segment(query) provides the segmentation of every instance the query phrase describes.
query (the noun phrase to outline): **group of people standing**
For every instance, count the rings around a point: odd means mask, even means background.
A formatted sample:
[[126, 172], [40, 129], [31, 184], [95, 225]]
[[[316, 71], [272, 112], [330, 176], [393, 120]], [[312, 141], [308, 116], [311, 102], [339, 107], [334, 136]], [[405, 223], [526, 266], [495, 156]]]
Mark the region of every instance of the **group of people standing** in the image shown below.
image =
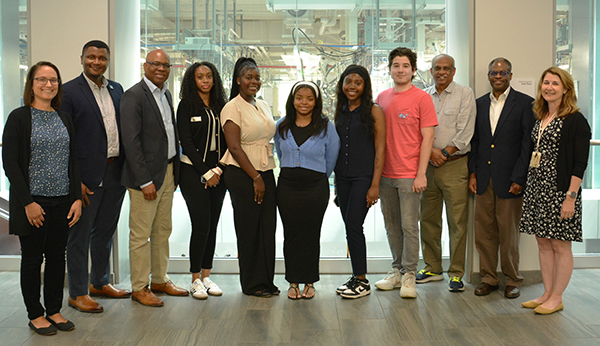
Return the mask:
[[[416, 283], [442, 280], [441, 249], [441, 211], [445, 202], [450, 238], [449, 291], [463, 292], [468, 191], [476, 193], [475, 239], [481, 262], [482, 281], [474, 293], [483, 296], [498, 288], [497, 255], [499, 247], [508, 298], [518, 298], [522, 278], [518, 272], [518, 231], [537, 235], [545, 294], [522, 305], [544, 315], [563, 309], [562, 294], [568, 283], [573, 266], [570, 241], [581, 241], [581, 182], [587, 163], [591, 133], [586, 120], [578, 111], [573, 81], [568, 73], [552, 66], [541, 75], [536, 101], [510, 87], [512, 65], [502, 57], [490, 62], [488, 76], [493, 91], [475, 100], [471, 89], [454, 82], [454, 59], [446, 54], [434, 57], [431, 70], [435, 85], [424, 91], [412, 85], [418, 56], [407, 47], [391, 50], [388, 60], [393, 86], [373, 99], [370, 75], [363, 66], [348, 65], [336, 85], [336, 106], [333, 124], [323, 113], [323, 95], [318, 85], [309, 81], [296, 82], [288, 97], [285, 116], [275, 123], [268, 104], [256, 96], [261, 87], [260, 70], [252, 58], [239, 58], [235, 65], [229, 102], [218, 70], [209, 62], [194, 63], [184, 73], [177, 115], [166, 83], [171, 67], [168, 55], [160, 49], [147, 53], [143, 80], [124, 92], [121, 85], [104, 77], [111, 51], [104, 42], [94, 40], [84, 45], [81, 58], [84, 73], [63, 85], [56, 65], [42, 61], [29, 68], [23, 99], [25, 105], [10, 114], [3, 133], [3, 164], [10, 186], [10, 232], [19, 236], [22, 251], [21, 287], [32, 330], [45, 336], [76, 327], [60, 314], [66, 257], [69, 279], [69, 306], [83, 312], [103, 312], [103, 307], [90, 296], [128, 297], [148, 307], [165, 305], [155, 292], [186, 297], [188, 290], [176, 286], [167, 276], [174, 190], [180, 185], [191, 218], [190, 263], [192, 297], [200, 299], [223, 294], [218, 285], [210, 279], [218, 222], [226, 191], [230, 191], [237, 242], [242, 293], [263, 298], [281, 294], [274, 282], [276, 217], [278, 208], [283, 224], [287, 296], [291, 299], [313, 299], [319, 275], [320, 234], [323, 219], [330, 197], [328, 178], [335, 171], [336, 199], [344, 220], [353, 276], [335, 291], [346, 299], [370, 295], [363, 224], [368, 210], [380, 200], [393, 261], [390, 273], [374, 285], [383, 290], [399, 288], [402, 298], [416, 298]], [[132, 291], [120, 289], [110, 283], [110, 250], [126, 190], [130, 196], [129, 247]], [[419, 221], [425, 268], [417, 273], [419, 254]], [[281, 170], [276, 184], [274, 174], [273, 139]], [[40, 270], [45, 258], [43, 306], [40, 302]], [[91, 256], [91, 272], [88, 278], [88, 252]]]
[[[475, 295], [484, 296], [499, 288], [500, 279], [497, 272], [498, 251], [506, 284], [503, 296], [510, 299], [519, 297], [523, 279], [519, 272], [519, 233], [533, 234], [538, 242], [540, 263], [545, 291], [542, 296], [521, 304], [539, 314], [550, 314], [563, 309], [562, 295], [568, 284], [573, 268], [572, 241], [582, 241], [581, 184], [588, 160], [591, 132], [587, 120], [579, 111], [573, 80], [569, 73], [557, 67], [550, 67], [543, 72], [539, 81], [536, 100], [511, 88], [512, 64], [506, 58], [496, 58], [488, 65], [488, 78], [493, 91], [475, 100], [472, 90], [453, 81], [456, 70], [453, 58], [444, 54], [434, 57], [430, 71], [436, 84], [423, 91], [416, 89], [409, 81], [416, 69], [416, 57], [412, 51], [400, 48], [390, 52], [389, 61], [394, 87], [379, 94], [377, 101], [386, 114], [387, 134], [386, 158], [381, 185], [381, 201], [386, 230], [393, 257], [392, 270], [374, 286], [383, 290], [399, 288], [402, 298], [416, 298], [416, 283], [444, 280], [441, 257], [442, 207], [446, 207], [449, 235], [450, 259], [448, 289], [453, 292], [465, 291], [462, 279], [465, 268], [468, 193], [477, 194], [475, 212], [475, 242], [480, 261], [481, 282], [474, 290]], [[425, 267], [417, 272], [419, 229], [417, 225], [420, 220], [421, 243]]]

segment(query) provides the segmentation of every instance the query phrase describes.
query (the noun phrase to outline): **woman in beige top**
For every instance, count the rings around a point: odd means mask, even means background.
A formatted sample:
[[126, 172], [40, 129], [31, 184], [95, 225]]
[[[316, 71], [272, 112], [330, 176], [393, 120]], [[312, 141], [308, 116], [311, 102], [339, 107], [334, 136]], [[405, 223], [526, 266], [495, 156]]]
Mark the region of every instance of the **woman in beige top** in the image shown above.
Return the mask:
[[234, 211], [234, 222], [236, 231], [241, 285], [243, 293], [263, 297], [268, 297], [281, 293], [273, 283], [275, 259], [276, 199], [275, 181], [273, 173], [275, 166], [271, 141], [275, 135], [276, 127], [269, 106], [266, 102], [255, 98], [261, 86], [260, 75], [256, 62], [250, 58], [240, 58], [236, 63], [234, 71], [230, 99], [221, 112], [221, 118], [228, 149], [220, 162], [226, 165], [224, 178], [229, 191]]

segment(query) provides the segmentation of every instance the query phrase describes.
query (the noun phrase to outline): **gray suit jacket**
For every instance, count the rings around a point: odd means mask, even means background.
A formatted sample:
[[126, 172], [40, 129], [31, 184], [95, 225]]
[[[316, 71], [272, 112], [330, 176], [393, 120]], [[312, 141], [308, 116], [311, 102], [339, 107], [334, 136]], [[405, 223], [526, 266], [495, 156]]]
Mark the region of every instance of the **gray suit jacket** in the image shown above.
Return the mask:
[[[125, 152], [126, 159], [124, 164], [121, 182], [125, 187], [141, 190], [140, 186], [150, 181], [154, 183], [157, 191], [163, 184], [168, 162], [168, 140], [166, 131], [160, 111], [154, 97], [143, 79], [130, 88], [123, 95], [120, 108], [121, 118], [122, 144]], [[170, 92], [167, 91], [166, 96], [170, 106], [173, 125], [175, 133], [176, 153], [173, 163], [174, 167], [175, 185], [178, 185], [179, 169], [179, 141]]]

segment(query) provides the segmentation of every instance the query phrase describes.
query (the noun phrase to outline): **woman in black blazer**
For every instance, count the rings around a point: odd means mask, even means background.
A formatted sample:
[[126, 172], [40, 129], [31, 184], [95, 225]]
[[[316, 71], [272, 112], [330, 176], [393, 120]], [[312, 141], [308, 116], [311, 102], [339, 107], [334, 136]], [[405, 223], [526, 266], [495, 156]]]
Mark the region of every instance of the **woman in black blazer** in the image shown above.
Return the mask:
[[192, 65], [187, 69], [183, 78], [177, 115], [177, 123], [183, 153], [181, 157], [180, 180], [181, 191], [187, 205], [191, 220], [192, 228], [190, 243], [190, 270], [192, 277], [191, 293], [194, 298], [205, 299], [210, 295], [220, 296], [223, 292], [209, 277], [215, 248], [217, 227], [226, 190], [225, 184], [221, 181], [222, 169], [219, 165], [219, 161], [227, 148], [220, 121], [220, 113], [226, 101], [222, 80], [216, 67], [211, 62], [200, 62]]
[[[8, 117], [3, 134], [3, 164], [6, 175], [11, 183], [9, 201], [10, 213], [9, 232], [19, 236], [21, 247], [21, 288], [29, 319], [29, 327], [42, 336], [56, 334], [57, 329], [65, 331], [74, 329], [74, 324], [59, 314], [62, 305], [65, 270], [65, 253], [69, 228], [78, 222], [81, 212], [81, 188], [73, 127], [69, 115], [58, 111], [62, 96], [62, 85], [57, 67], [51, 63], [42, 61], [32, 66], [28, 72], [23, 99], [25, 106], [14, 110]], [[44, 280], [44, 306], [40, 302], [40, 271], [45, 258]]]
[[526, 308], [532, 308], [538, 314], [550, 314], [563, 309], [562, 295], [570, 280], [573, 268], [573, 258], [571, 242], [582, 242], [582, 211], [581, 184], [588, 160], [591, 131], [586, 119], [579, 111], [573, 79], [569, 73], [557, 67], [550, 67], [543, 73], [538, 86], [538, 94], [533, 107], [537, 120], [531, 135], [534, 150], [531, 158], [523, 204], [520, 232], [535, 235], [538, 244], [540, 264], [545, 291], [542, 296], [521, 304]]

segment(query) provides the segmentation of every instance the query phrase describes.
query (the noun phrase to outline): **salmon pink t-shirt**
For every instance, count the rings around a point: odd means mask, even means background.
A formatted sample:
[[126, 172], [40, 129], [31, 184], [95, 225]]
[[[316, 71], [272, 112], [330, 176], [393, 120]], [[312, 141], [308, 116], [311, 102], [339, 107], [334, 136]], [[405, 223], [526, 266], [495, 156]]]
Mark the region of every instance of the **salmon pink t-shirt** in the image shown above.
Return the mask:
[[397, 179], [404, 178], [416, 178], [419, 163], [422, 138], [421, 129], [426, 127], [437, 126], [438, 122], [434, 104], [431, 95], [413, 85], [410, 89], [402, 92], [397, 92], [392, 88], [384, 91], [379, 94], [376, 101], [383, 109], [386, 119], [387, 137], [385, 162], [382, 175], [387, 178]]

